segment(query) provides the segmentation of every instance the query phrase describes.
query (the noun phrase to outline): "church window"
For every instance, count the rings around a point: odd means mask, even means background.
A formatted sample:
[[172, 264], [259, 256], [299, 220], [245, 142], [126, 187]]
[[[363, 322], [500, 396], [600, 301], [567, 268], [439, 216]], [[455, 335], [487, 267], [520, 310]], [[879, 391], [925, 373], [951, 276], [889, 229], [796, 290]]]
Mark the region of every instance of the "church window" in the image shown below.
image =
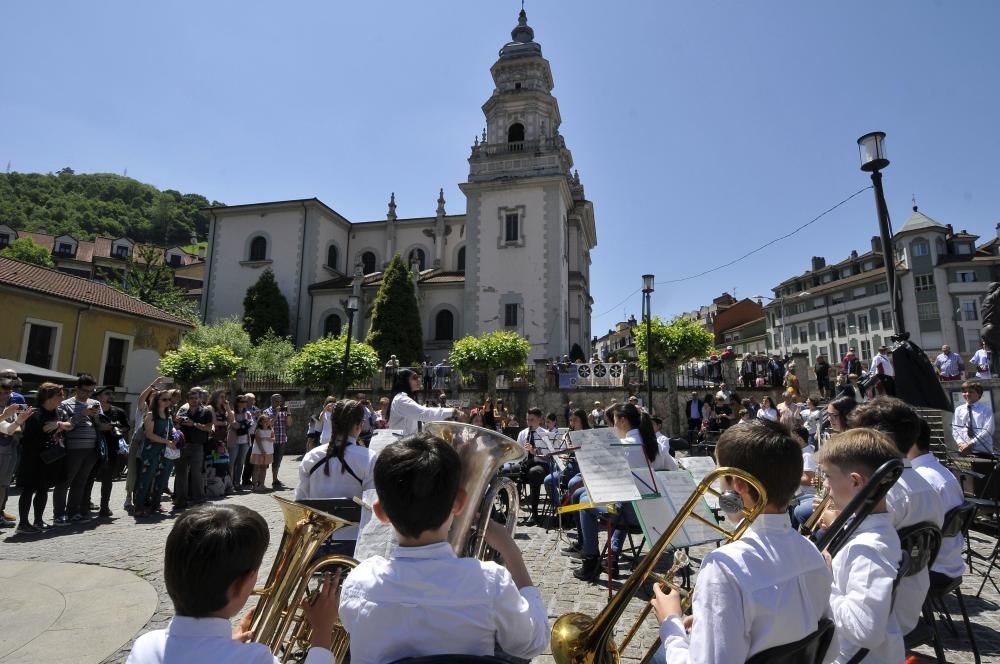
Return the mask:
[[414, 248], [410, 253], [408, 257], [408, 264], [412, 265], [415, 261], [418, 265], [418, 269], [422, 271], [426, 269], [426, 256], [424, 251], [419, 248]]
[[266, 260], [267, 250], [267, 239], [261, 236], [257, 236], [251, 242], [249, 252], [249, 261], [261, 261]]
[[518, 303], [508, 303], [504, 305], [504, 323], [505, 327], [518, 327]]
[[447, 310], [440, 310], [435, 317], [435, 340], [441, 341], [454, 339], [454, 317], [451, 311]]
[[342, 329], [342, 322], [340, 318], [337, 314], [330, 314], [325, 318], [323, 332], [324, 336], [340, 336]]
[[516, 212], [509, 212], [505, 214], [505, 227], [504, 238], [505, 242], [517, 242], [520, 240], [519, 225], [519, 214]]
[[338, 250], [336, 245], [332, 244], [328, 247], [327, 262], [327, 266], [334, 269], [337, 269]]
[[458, 251], [457, 255], [456, 270], [461, 272], [465, 272], [466, 268], [466, 249], [463, 245]]
[[521, 151], [523, 148], [523, 143], [525, 139], [525, 135], [524, 126], [520, 123], [515, 123], [509, 127], [507, 137], [508, 146], [511, 151]]
[[361, 259], [362, 269], [364, 274], [370, 274], [376, 272], [376, 257], [374, 253], [370, 251], [367, 251], [362, 254]]

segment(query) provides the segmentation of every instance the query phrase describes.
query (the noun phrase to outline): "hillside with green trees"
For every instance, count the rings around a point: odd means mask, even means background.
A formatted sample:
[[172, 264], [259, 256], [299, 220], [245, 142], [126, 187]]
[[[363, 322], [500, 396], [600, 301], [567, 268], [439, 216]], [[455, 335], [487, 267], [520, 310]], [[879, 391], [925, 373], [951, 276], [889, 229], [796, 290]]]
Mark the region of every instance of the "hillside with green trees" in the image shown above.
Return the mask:
[[79, 239], [90, 240], [98, 235], [114, 238], [124, 236], [140, 242], [187, 245], [192, 235], [204, 240], [208, 230], [209, 218], [200, 208], [222, 204], [198, 194], [186, 194], [170, 189], [161, 191], [155, 187], [127, 177], [107, 173], [77, 174], [69, 167], [54, 173], [0, 173], [0, 222], [18, 230], [45, 232], [56, 235], [67, 233]]

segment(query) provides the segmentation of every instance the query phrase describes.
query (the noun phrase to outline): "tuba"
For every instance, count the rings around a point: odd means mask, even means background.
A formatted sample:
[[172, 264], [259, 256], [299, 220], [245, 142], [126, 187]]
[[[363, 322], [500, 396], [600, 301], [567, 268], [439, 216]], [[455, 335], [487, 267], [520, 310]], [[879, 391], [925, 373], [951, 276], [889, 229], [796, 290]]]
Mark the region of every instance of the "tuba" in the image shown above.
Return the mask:
[[[316, 590], [309, 585], [318, 575], [339, 570], [351, 571], [359, 563], [351, 557], [333, 554], [314, 559], [319, 548], [333, 532], [352, 523], [318, 510], [275, 496], [284, 516], [284, 529], [281, 542], [264, 588], [254, 592], [262, 597], [255, 610], [251, 626], [254, 641], [268, 646], [281, 663], [297, 661], [308, 651], [312, 632], [299, 605]], [[341, 624], [334, 628], [331, 650], [337, 663], [342, 660], [348, 649], [349, 637]]]
[[491, 560], [496, 556], [485, 542], [486, 528], [491, 518], [501, 522], [508, 532], [512, 533], [516, 524], [519, 502], [516, 484], [511, 479], [498, 474], [504, 464], [525, 458], [525, 451], [516, 441], [495, 431], [457, 422], [432, 422], [425, 425], [423, 430], [445, 440], [458, 452], [462, 462], [462, 474], [460, 485], [469, 497], [463, 509], [455, 518], [449, 534], [449, 542], [458, 556]]
[[[619, 619], [648, 578], [660, 581], [652, 571], [688, 518], [694, 518], [721, 534], [724, 539], [731, 541], [739, 539], [764, 509], [768, 499], [763, 485], [746, 471], [729, 467], [719, 467], [704, 477], [658, 540], [652, 545], [648, 554], [636, 567], [619, 591], [595, 618], [579, 613], [567, 613], [558, 618], [552, 628], [550, 641], [552, 656], [558, 664], [604, 664], [621, 662], [621, 655], [649, 612], [650, 606], [646, 606], [620, 645], [616, 645], [613, 638], [615, 628]], [[757, 494], [757, 499], [751, 507], [739, 506], [739, 512], [744, 516], [731, 532], [697, 514], [695, 509], [708, 493], [718, 496], [721, 504], [729, 503], [732, 497], [728, 492], [721, 494], [710, 485], [725, 476], [737, 477], [751, 486]], [[660, 643], [657, 638], [642, 661], [648, 661]], [[672, 573], [679, 567], [676, 560]], [[690, 594], [685, 601], [690, 603]]]

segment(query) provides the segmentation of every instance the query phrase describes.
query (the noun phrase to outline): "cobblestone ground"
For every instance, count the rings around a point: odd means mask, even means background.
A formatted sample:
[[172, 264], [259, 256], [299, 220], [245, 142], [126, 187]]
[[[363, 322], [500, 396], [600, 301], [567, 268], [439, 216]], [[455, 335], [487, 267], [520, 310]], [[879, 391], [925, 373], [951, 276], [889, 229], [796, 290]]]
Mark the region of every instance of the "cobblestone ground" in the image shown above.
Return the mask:
[[[96, 521], [84, 526], [56, 529], [52, 535], [29, 539], [13, 537], [10, 529], [0, 530], [0, 559], [31, 560], [93, 564], [131, 571], [145, 579], [156, 588], [160, 598], [158, 609], [141, 632], [164, 627], [173, 611], [164, 587], [162, 568], [163, 548], [173, 519], [167, 518], [157, 522], [136, 524], [121, 508], [124, 498], [124, 482], [116, 482], [112, 505], [116, 515], [109, 521]], [[559, 531], [539, 528], [519, 528], [516, 536], [534, 580], [542, 591], [551, 621], [565, 612], [577, 611], [596, 616], [604, 606], [608, 597], [607, 584], [590, 584], [580, 582], [571, 575], [576, 563], [558, 552], [567, 542], [561, 539]], [[1000, 662], [1000, 595], [988, 582], [980, 600], [974, 597], [982, 578], [979, 574], [967, 574], [963, 588], [983, 662]], [[269, 570], [283, 524], [276, 504], [268, 494], [244, 494], [224, 499], [245, 505], [260, 512], [272, 527], [272, 545], [262, 569]], [[657, 635], [652, 618], [648, 618], [647, 623], [638, 633], [635, 643], [624, 654], [624, 661], [637, 662]], [[961, 627], [957, 639], [944, 631], [947, 660], [951, 662], [974, 662]], [[290, 486], [294, 486], [297, 465], [294, 458], [288, 458], [281, 472], [281, 479]], [[992, 550], [994, 540], [974, 533], [974, 547], [986, 555]], [[124, 662], [131, 642], [105, 661]], [[636, 616], [644, 604], [637, 600], [630, 603], [627, 615]], [[549, 664], [554, 660], [547, 652], [535, 660], [541, 664]], [[705, 551], [693, 550], [692, 555], [698, 559]], [[275, 493], [291, 498], [292, 490]], [[45, 519], [51, 521], [51, 501]], [[622, 579], [617, 579], [612, 586], [620, 587]], [[933, 654], [929, 648], [923, 648], [919, 652]], [[17, 505], [15, 494], [8, 505]], [[981, 570], [986, 567], [979, 562], [976, 569]]]

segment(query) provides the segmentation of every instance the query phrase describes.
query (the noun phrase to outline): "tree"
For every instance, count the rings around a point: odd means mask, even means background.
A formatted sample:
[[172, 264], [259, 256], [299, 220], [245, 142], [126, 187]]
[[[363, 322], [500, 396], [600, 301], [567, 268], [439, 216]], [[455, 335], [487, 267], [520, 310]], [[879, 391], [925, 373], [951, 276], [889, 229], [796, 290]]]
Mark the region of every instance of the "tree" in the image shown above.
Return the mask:
[[465, 374], [475, 371], [486, 372], [489, 391], [492, 397], [495, 387], [495, 376], [497, 371], [519, 369], [525, 366], [531, 349], [530, 343], [516, 332], [505, 330], [498, 330], [477, 337], [468, 336], [455, 342], [449, 358], [452, 367]]
[[173, 270], [164, 263], [161, 250], [151, 245], [140, 245], [133, 255], [127, 256], [124, 276], [120, 284], [116, 275], [109, 279], [109, 284], [130, 295], [196, 324], [200, 319], [200, 312], [197, 303], [187, 298], [184, 290], [175, 286]]
[[159, 361], [159, 372], [163, 375], [173, 378], [183, 385], [189, 386], [202, 381], [231, 379], [242, 363], [242, 359], [221, 346], [203, 348], [182, 345], [178, 350], [167, 352]]
[[289, 327], [289, 305], [287, 300], [280, 290], [272, 270], [268, 267], [261, 275], [256, 284], [248, 288], [243, 304], [244, 310], [244, 319], [243, 326], [249, 334], [252, 342], [256, 343], [270, 332], [277, 337], [284, 337], [288, 335]]
[[[340, 385], [344, 377], [344, 357], [347, 339], [346, 334], [338, 337], [327, 336], [313, 342], [308, 343], [294, 356], [288, 361], [287, 369], [293, 380], [303, 385], [316, 386], [324, 386], [329, 393], [333, 393], [333, 386]], [[379, 356], [372, 346], [362, 342], [352, 342], [345, 384], [349, 385], [353, 383], [371, 379], [380, 366]]]
[[0, 251], [0, 256], [14, 259], [52, 269], [55, 265], [48, 250], [37, 244], [30, 238], [19, 238], [12, 241]]
[[185, 335], [182, 346], [206, 349], [216, 346], [222, 347], [239, 357], [243, 358], [243, 368], [253, 371], [272, 373], [283, 373], [286, 369], [286, 364], [295, 353], [294, 343], [288, 338], [284, 338], [268, 333], [255, 344], [251, 341], [250, 336], [237, 317], [231, 317], [208, 324], [196, 324], [194, 328]]
[[397, 253], [383, 274], [382, 282], [375, 299], [371, 327], [366, 341], [378, 352], [380, 360], [384, 363], [394, 353], [402, 366], [415, 366], [424, 359], [422, 325], [412, 277]]
[[666, 324], [658, 316], [651, 319], [650, 332], [650, 357], [646, 356], [646, 329], [644, 324], [635, 327], [635, 345], [639, 352], [639, 365], [646, 370], [648, 381], [650, 370], [663, 370], [667, 387], [667, 423], [669, 435], [677, 435], [680, 430], [680, 411], [677, 393], [676, 373], [678, 365], [694, 358], [704, 356], [713, 348], [714, 336], [698, 322], [686, 317], [679, 317]]

